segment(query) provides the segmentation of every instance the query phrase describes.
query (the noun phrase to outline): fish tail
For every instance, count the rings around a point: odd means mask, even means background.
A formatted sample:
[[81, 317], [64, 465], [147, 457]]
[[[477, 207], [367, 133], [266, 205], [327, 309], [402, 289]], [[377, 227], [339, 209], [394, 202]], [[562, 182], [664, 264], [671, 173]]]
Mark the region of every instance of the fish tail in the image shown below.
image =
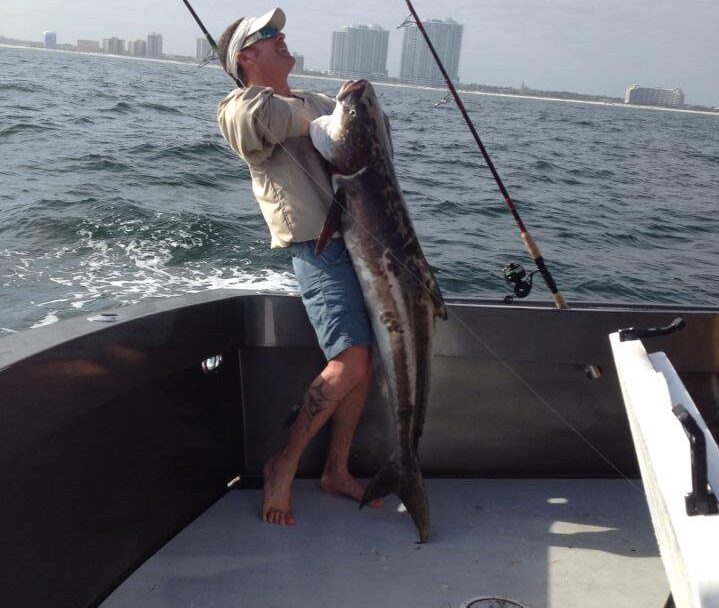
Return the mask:
[[380, 470], [371, 481], [366, 488], [360, 504], [360, 509], [371, 501], [393, 493], [399, 497], [413, 520], [419, 534], [420, 543], [426, 542], [430, 534], [429, 511], [428, 502], [421, 472], [420, 464], [416, 453], [412, 452], [408, 458], [401, 458], [399, 451], [395, 451], [392, 457]]

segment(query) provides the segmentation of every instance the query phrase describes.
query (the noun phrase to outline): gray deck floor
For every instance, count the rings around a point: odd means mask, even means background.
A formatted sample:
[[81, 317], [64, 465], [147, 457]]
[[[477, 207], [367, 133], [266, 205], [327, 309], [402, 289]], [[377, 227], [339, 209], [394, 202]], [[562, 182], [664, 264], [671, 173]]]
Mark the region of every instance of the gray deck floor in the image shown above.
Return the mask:
[[291, 529], [262, 524], [258, 518], [259, 490], [234, 490], [214, 505], [139, 568], [102, 604], [103, 608], [137, 607], [368, 607], [458, 607], [477, 597], [496, 596], [513, 599], [531, 608], [628, 608], [664, 606], [668, 588], [643, 494], [625, 480], [438, 480], [426, 480], [434, 532], [426, 545], [415, 544], [416, 534], [408, 514], [398, 512], [399, 502], [392, 496], [381, 511], [361, 510], [351, 500], [324, 495], [315, 480], [296, 481], [293, 507], [299, 523]]

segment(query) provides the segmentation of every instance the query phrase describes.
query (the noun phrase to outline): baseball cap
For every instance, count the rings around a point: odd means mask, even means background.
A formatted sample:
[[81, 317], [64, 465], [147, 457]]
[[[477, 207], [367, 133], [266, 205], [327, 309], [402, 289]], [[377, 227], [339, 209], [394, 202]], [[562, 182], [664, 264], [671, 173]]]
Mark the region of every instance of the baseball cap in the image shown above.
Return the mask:
[[279, 8], [275, 8], [258, 17], [247, 17], [243, 19], [237, 27], [229, 43], [226, 60], [227, 69], [228, 73], [236, 79], [238, 79], [236, 56], [242, 50], [247, 39], [251, 36], [267, 26], [271, 26], [280, 32], [284, 27], [286, 22], [286, 17], [284, 11]]

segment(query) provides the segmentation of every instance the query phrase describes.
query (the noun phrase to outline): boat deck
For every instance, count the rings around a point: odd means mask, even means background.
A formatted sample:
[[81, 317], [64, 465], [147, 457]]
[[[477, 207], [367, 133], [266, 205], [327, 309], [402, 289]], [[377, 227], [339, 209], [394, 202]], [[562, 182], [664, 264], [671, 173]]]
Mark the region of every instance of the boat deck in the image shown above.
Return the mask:
[[431, 508], [432, 534], [428, 543], [420, 546], [409, 515], [398, 510], [400, 502], [389, 496], [382, 510], [358, 510], [355, 502], [321, 493], [317, 480], [297, 480], [292, 504], [299, 523], [291, 529], [263, 524], [258, 517], [260, 490], [241, 489], [230, 491], [142, 565], [102, 603], [102, 608], [249, 607], [393, 607], [397, 606], [457, 608], [482, 597], [509, 598], [530, 608], [663, 607], [669, 592], [640, 481], [580, 479], [522, 480], [476, 479], [428, 479], [426, 483]]

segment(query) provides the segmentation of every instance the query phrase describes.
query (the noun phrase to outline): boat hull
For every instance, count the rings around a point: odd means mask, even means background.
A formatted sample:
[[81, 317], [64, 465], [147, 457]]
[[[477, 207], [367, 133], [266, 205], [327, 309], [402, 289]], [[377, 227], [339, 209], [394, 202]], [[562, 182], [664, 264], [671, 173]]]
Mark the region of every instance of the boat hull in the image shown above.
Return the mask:
[[[251, 484], [266, 458], [282, 444], [286, 432], [282, 422], [324, 362], [298, 296], [220, 291], [150, 302], [118, 310], [115, 323], [94, 323], [82, 317], [0, 339], [0, 473], [3, 483], [0, 519], [5, 549], [0, 552], [1, 586], [10, 606], [83, 606], [96, 604], [139, 563], [226, 492], [226, 482], [238, 475]], [[450, 300], [450, 321], [438, 323], [428, 409], [420, 455], [426, 477], [636, 477], [637, 467], [606, 335], [623, 326], [661, 325], [681, 314], [688, 323], [685, 330], [647, 344], [648, 349], [666, 351], [715, 434], [718, 420], [719, 310], [697, 308], [590, 305], [559, 312], [547, 304], [506, 306], [492, 301]], [[359, 476], [374, 473], [394, 447], [393, 423], [379, 382], [373, 389], [356, 437], [350, 465]], [[328, 435], [322, 434], [303, 457], [300, 476], [320, 475]], [[604, 369], [601, 380], [587, 380], [582, 368], [591, 363]], [[214, 371], [203, 372], [202, 361], [221, 354], [224, 363]]]

